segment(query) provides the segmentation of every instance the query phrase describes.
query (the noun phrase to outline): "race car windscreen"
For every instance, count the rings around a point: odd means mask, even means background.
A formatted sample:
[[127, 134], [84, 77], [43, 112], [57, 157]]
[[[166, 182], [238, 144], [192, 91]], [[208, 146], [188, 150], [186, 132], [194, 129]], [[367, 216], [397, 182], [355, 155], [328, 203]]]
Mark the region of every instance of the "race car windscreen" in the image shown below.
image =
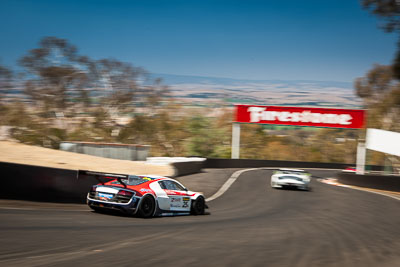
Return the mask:
[[[156, 179], [154, 178], [147, 177], [143, 176], [139, 176], [131, 175], [127, 178], [129, 179], [121, 179], [121, 181], [127, 185], [133, 185], [131, 186], [140, 185], [140, 184]], [[113, 184], [119, 184], [121, 183], [117, 180], [116, 180], [111, 183]]]

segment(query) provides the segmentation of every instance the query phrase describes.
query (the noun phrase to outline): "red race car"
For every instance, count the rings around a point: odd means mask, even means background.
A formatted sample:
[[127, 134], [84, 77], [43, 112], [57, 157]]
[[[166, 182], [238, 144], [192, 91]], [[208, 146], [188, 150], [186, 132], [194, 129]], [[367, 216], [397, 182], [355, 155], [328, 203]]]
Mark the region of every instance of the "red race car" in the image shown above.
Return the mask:
[[[136, 214], [142, 217], [181, 215], [186, 215], [190, 214], [197, 215], [203, 215], [207, 207], [204, 196], [200, 193], [190, 191], [177, 181], [166, 177], [150, 175], [135, 175], [115, 174], [78, 170], [78, 177], [85, 176], [95, 176], [100, 183], [93, 186], [87, 196], [87, 203], [92, 210], [99, 211], [109, 209], [118, 210], [126, 214], [132, 215]], [[103, 180], [109, 180], [107, 183]]]

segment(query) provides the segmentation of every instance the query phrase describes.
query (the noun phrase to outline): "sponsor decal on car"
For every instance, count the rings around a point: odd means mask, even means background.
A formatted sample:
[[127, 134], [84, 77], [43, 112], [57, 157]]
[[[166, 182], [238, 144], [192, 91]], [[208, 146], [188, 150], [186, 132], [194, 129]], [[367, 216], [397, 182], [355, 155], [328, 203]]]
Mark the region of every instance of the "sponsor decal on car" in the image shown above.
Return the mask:
[[181, 198], [176, 197], [172, 197], [171, 200], [171, 202], [181, 202]]
[[113, 194], [100, 193], [99, 191], [98, 195], [100, 200], [108, 200], [112, 198], [113, 198]]
[[152, 190], [143, 188], [139, 190], [141, 191], [139, 192], [149, 192]]
[[178, 197], [172, 197], [170, 198], [171, 203], [170, 206], [175, 208], [180, 207], [182, 207], [182, 198]]

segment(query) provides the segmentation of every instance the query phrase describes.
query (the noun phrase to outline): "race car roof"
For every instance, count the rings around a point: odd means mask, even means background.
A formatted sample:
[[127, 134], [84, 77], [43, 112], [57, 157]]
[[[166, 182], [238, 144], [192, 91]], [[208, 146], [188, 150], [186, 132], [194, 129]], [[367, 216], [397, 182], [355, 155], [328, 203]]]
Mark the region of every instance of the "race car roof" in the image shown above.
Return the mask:
[[294, 172], [307, 172], [305, 170], [297, 169], [283, 168], [277, 169], [280, 171], [288, 171], [291, 172], [289, 171]]

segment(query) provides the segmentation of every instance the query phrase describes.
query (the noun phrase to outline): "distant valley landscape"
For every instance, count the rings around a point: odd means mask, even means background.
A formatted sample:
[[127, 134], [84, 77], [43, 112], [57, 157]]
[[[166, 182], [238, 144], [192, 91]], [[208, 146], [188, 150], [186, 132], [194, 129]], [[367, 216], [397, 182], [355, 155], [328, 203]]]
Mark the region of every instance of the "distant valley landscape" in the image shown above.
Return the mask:
[[278, 80], [251, 80], [209, 77], [191, 76], [164, 74], [154, 74], [154, 77], [162, 78], [164, 84], [168, 85], [172, 93], [174, 98], [184, 103], [198, 105], [231, 104], [239, 103], [244, 104], [305, 106], [348, 107], [358, 108], [361, 107], [361, 101], [354, 93], [352, 82], [317, 81], [301, 80], [290, 81]]

